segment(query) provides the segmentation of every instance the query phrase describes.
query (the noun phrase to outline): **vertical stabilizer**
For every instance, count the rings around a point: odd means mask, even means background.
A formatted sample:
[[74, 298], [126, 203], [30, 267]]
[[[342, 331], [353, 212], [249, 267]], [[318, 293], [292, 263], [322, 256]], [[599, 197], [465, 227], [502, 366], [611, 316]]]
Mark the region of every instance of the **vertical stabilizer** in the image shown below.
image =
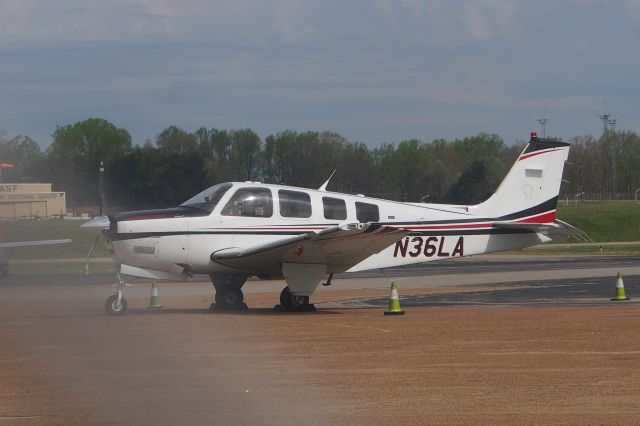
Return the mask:
[[539, 138], [532, 132], [531, 139], [494, 194], [487, 201], [469, 208], [476, 214], [503, 220], [516, 220], [520, 222], [541, 223], [549, 223], [554, 221], [557, 201], [561, 185], [564, 166], [568, 156], [570, 144], [556, 140]]

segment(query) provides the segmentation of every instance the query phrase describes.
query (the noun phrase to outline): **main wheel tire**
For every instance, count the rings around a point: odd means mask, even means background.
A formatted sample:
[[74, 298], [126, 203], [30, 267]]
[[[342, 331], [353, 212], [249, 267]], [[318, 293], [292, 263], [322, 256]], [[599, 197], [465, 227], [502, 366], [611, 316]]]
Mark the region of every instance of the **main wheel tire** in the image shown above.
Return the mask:
[[291, 305], [295, 308], [302, 308], [308, 305], [309, 303], [309, 296], [297, 296], [291, 295], [290, 300]]
[[243, 293], [239, 288], [226, 288], [216, 292], [215, 299], [216, 304], [222, 305], [228, 307], [241, 305], [244, 302]]
[[293, 295], [290, 290], [288, 286], [281, 291], [280, 297], [280, 302], [282, 306], [288, 309], [298, 309], [303, 308], [309, 304], [309, 296]]
[[280, 304], [284, 307], [289, 307], [290, 299], [291, 294], [288, 286], [281, 291], [280, 298]]
[[115, 316], [119, 316], [123, 315], [127, 310], [127, 302], [125, 298], [121, 297], [119, 306], [117, 298], [118, 299], [117, 295], [112, 295], [106, 300], [105, 305], [105, 309], [109, 315]]

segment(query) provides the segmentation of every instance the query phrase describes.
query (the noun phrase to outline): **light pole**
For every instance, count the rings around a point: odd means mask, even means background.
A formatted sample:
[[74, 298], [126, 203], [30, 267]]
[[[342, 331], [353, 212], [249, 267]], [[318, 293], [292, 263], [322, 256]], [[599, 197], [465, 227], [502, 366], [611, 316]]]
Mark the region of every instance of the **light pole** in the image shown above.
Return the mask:
[[103, 216], [103, 210], [106, 210], [106, 203], [104, 199], [104, 162], [100, 160], [99, 176], [99, 180], [98, 184], [99, 188], [99, 200], [100, 216]]
[[424, 200], [426, 199], [427, 201], [430, 197], [430, 194], [425, 194], [427, 195], [422, 196], [420, 200], [421, 204], [422, 203], [426, 202]]

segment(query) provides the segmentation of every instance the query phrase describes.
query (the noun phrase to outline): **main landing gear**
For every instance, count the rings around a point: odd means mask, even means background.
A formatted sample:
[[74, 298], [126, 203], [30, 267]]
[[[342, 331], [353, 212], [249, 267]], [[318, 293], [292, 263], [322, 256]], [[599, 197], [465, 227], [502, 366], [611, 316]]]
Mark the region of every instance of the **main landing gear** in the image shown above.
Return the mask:
[[222, 305], [226, 307], [233, 307], [242, 304], [244, 299], [242, 290], [238, 288], [232, 287], [224, 287], [219, 290], [216, 290], [215, 299], [216, 305]]
[[242, 287], [248, 277], [246, 276], [234, 275], [210, 275], [215, 291], [215, 303], [211, 305], [210, 310], [242, 310], [247, 309], [247, 305], [244, 302]]
[[281, 312], [285, 311], [292, 312], [308, 312], [315, 311], [315, 305], [309, 303], [309, 296], [297, 295], [292, 294], [290, 289], [287, 285], [282, 291], [280, 295], [280, 305], [275, 306], [274, 309], [277, 312]]

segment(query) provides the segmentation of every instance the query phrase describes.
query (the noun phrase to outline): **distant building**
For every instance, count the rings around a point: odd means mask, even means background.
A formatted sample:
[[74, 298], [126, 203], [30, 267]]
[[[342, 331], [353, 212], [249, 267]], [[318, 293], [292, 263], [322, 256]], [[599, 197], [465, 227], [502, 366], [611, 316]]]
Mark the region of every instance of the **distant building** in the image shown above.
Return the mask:
[[52, 185], [49, 183], [0, 183], [0, 219], [20, 219], [35, 218], [60, 217], [66, 214], [66, 201], [65, 192], [52, 192]]

